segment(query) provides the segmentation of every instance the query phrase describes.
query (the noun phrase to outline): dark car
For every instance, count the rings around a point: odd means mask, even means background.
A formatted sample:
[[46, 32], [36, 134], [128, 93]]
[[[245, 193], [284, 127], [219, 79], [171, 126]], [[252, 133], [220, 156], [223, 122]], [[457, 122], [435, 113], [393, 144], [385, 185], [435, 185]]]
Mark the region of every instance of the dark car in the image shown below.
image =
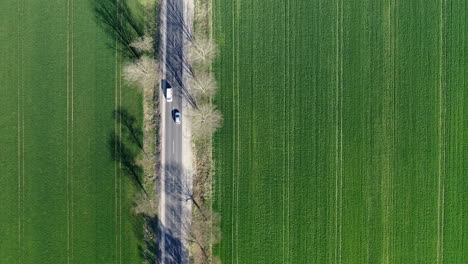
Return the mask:
[[179, 110], [175, 109], [173, 111], [173, 118], [176, 124], [180, 124], [181, 122], [181, 114]]

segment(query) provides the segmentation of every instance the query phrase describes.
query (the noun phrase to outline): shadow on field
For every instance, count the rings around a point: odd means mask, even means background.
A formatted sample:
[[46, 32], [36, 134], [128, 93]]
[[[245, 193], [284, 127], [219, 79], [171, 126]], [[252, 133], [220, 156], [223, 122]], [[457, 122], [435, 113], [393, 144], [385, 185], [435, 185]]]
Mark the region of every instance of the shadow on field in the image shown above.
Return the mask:
[[121, 47], [121, 48], [116, 47], [114, 42], [109, 43], [109, 46], [122, 52], [125, 56], [133, 58], [139, 58], [141, 54], [134, 48], [130, 45], [136, 38], [144, 36], [144, 22], [136, 17], [128, 5], [126, 0], [122, 0], [118, 1], [114, 0], [90, 0], [95, 16], [96, 20], [103, 28], [109, 36], [111, 40], [117, 40]]
[[114, 111], [113, 115], [117, 122], [123, 125], [123, 127], [121, 135], [116, 134], [114, 130], [111, 134], [108, 141], [109, 150], [113, 160], [120, 163], [123, 172], [130, 177], [130, 179], [148, 195], [141, 181], [141, 177], [143, 173], [143, 168], [137, 164], [137, 155], [143, 150], [142, 143], [142, 137], [143, 133], [141, 130], [141, 126], [137, 124], [135, 117], [126, 110], [121, 108]]
[[136, 217], [139, 220], [134, 222], [134, 231], [137, 236], [141, 242], [138, 246], [138, 251], [141, 258], [145, 260], [145, 263], [159, 263], [157, 258], [158, 254], [157, 242], [156, 240], [158, 220], [156, 216], [149, 216], [145, 214], [141, 214]]
[[114, 118], [118, 116], [118, 120], [126, 129], [124, 130], [129, 138], [127, 140], [131, 141], [138, 146], [138, 148], [146, 154], [144, 151], [143, 142], [143, 132], [139, 125], [137, 123], [136, 117], [129, 113], [128, 110], [122, 108], [118, 108], [120, 109], [114, 110], [113, 114]]

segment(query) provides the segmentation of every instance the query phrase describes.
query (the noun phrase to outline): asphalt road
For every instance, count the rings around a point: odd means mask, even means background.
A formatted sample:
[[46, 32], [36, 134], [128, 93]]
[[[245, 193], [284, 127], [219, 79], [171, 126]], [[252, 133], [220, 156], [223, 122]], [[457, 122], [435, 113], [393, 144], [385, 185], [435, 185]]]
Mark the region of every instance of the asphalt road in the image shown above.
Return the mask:
[[[186, 232], [190, 222], [189, 203], [185, 197], [189, 187], [187, 176], [183, 170], [182, 147], [184, 119], [182, 90], [184, 86], [183, 78], [184, 68], [183, 50], [184, 44], [184, 0], [163, 0], [161, 6], [161, 42], [162, 78], [166, 85], [162, 85], [162, 91], [165, 99], [161, 103], [162, 127], [162, 151], [161, 155], [162, 171], [160, 186], [160, 207], [159, 216], [160, 220], [159, 233], [159, 259], [162, 264], [180, 264], [189, 263]], [[173, 102], [166, 102], [166, 92], [164, 86], [170, 86], [173, 90]], [[176, 124], [173, 117], [175, 108], [183, 114], [181, 124]]]

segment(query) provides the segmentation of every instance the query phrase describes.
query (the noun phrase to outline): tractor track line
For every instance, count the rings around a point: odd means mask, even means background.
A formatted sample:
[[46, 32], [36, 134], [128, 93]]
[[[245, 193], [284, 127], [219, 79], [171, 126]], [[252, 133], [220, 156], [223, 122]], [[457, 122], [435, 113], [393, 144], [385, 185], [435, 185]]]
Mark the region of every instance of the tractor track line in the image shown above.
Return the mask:
[[240, 49], [240, 15], [239, 17], [240, 9], [240, 1], [236, 1], [236, 9], [237, 29], [236, 34], [237, 32], [237, 53], [236, 51], [237, 59], [237, 64], [236, 62], [237, 67], [236, 72], [237, 70], [237, 82], [236, 80], [237, 88], [237, 127], [236, 125], [237, 131], [237, 178], [236, 185], [237, 183], [236, 190], [236, 226], [236, 263], [239, 264], [239, 203], [239, 199], [240, 165], [240, 150], [241, 152], [240, 145], [240, 84], [239, 86], [240, 80], [240, 57], [239, 53]]
[[342, 197], [343, 164], [342, 155], [342, 122], [343, 122], [342, 118], [343, 98], [342, 93], [343, 89], [342, 85], [343, 73], [343, 58], [342, 54], [343, 44], [343, 4], [342, 0], [337, 0], [336, 11], [336, 35], [335, 33], [336, 41], [336, 84], [336, 129], [335, 133], [336, 149], [335, 147], [336, 154], [335, 165], [336, 163], [335, 182], [335, 259], [335, 263], [342, 263], [342, 250], [341, 246], [342, 242]]
[[[24, 216], [25, 214], [25, 156], [25, 125], [24, 110], [25, 100], [24, 77], [23, 79], [24, 73], [24, 40], [22, 35], [21, 37], [21, 94], [22, 92], [21, 99], [21, 109], [22, 123], [22, 142], [21, 140], [22, 149], [21, 153], [22, 157], [22, 211], [22, 220], [21, 226], [22, 233], [21, 231], [22, 240], [24, 240], [25, 226]], [[24, 1], [20, 1], [22, 5], [21, 12], [21, 21], [23, 21], [24, 13]], [[22, 262], [24, 262], [24, 258], [23, 254], [24, 248], [24, 244], [22, 244], [22, 251], [21, 255], [22, 259]]]
[[439, 160], [438, 183], [438, 209], [437, 226], [438, 224], [437, 233], [437, 263], [443, 263], [443, 249], [444, 227], [444, 196], [445, 188], [444, 184], [445, 172], [445, 121], [444, 123], [445, 115], [445, 95], [444, 91], [446, 84], [445, 85], [444, 70], [445, 62], [444, 58], [445, 52], [444, 23], [444, 12], [446, 5], [446, 0], [440, 0], [440, 13], [439, 22], [440, 26], [439, 45]]
[[[122, 262], [122, 174], [119, 178], [119, 258], [121, 264]], [[123, 107], [122, 106], [122, 66], [121, 68], [122, 62], [122, 54], [119, 53], [119, 65], [118, 63], [119, 71], [119, 108]], [[122, 135], [122, 124], [121, 119], [122, 117], [120, 113], [119, 118], [119, 136], [121, 139]], [[121, 175], [122, 171], [122, 163], [120, 158], [119, 160], [119, 172]], [[119, 144], [122, 144], [121, 140]], [[120, 148], [121, 150], [121, 145]]]
[[[115, 247], [114, 258], [115, 256], [114, 262], [118, 261], [117, 260], [118, 246], [118, 235], [117, 231], [118, 227], [118, 219], [117, 215], [118, 209], [118, 203], [117, 190], [118, 186], [117, 184], [118, 174], [117, 169], [118, 171], [117, 161], [115, 161], [114, 164], [114, 219], [115, 241]], [[115, 71], [114, 104], [114, 108], [117, 109], [118, 107], [118, 67], [117, 69], [118, 61], [118, 51], [117, 49], [118, 45], [117, 34], [115, 40]], [[114, 113], [114, 139], [117, 137], [117, 110]], [[117, 149], [117, 141], [115, 140], [114, 141], [114, 157], [116, 157]]]
[[69, 173], [70, 181], [70, 203], [71, 207], [70, 212], [70, 254], [71, 262], [73, 262], [74, 254], [74, 248], [73, 244], [74, 230], [74, 186], [73, 187], [74, 179], [74, 117], [74, 0], [70, 0], [70, 8], [71, 6], [70, 15], [70, 52], [71, 57], [70, 68], [71, 66], [70, 79], [70, 106], [71, 120], [70, 124], [71, 126], [71, 139], [70, 158], [69, 162], [70, 168], [70, 175]]
[[[235, 243], [235, 222], [236, 220], [234, 216], [235, 206], [235, 191], [236, 173], [234, 164], [236, 164], [235, 158], [236, 156], [235, 154], [236, 146], [235, 142], [236, 138], [236, 133], [233, 133], [232, 143], [233, 145], [232, 162], [233, 160], [232, 175], [233, 175], [232, 179], [233, 193], [232, 197], [231, 218], [231, 241], [232, 245], [231, 250], [231, 263], [235, 263], [234, 259], [235, 259], [236, 250]], [[232, 58], [232, 83], [233, 87], [232, 91], [233, 99], [233, 106], [232, 104], [233, 111], [232, 116], [233, 114], [233, 132], [236, 128], [236, 122], [235, 115], [236, 111], [235, 102], [235, 70], [235, 28], [235, 6], [236, 0], [232, 0], [232, 51], [233, 49]]]
[[285, 129], [284, 138], [284, 149], [286, 149], [285, 162], [285, 167], [284, 165], [285, 173], [285, 180], [283, 184], [283, 253], [283, 263], [288, 263], [289, 255], [289, 188], [290, 166], [290, 150], [289, 133], [290, 131], [288, 114], [290, 110], [287, 90], [287, 83], [289, 79], [289, 59], [290, 55], [289, 48], [289, 0], [286, 0], [284, 6], [285, 13], [284, 20], [284, 47], [285, 51], [284, 74], [283, 82], [284, 104], [283, 106], [284, 110], [284, 125]]
[[67, 34], [66, 47], [67, 51], [66, 62], [66, 88], [67, 110], [67, 114], [66, 121], [67, 119], [66, 140], [66, 164], [67, 170], [66, 174], [67, 178], [67, 222], [67, 263], [70, 263], [70, 258], [71, 260], [70, 253], [70, 203], [69, 199], [70, 193], [70, 171], [69, 167], [70, 163], [69, 145], [70, 129], [70, 124], [69, 126], [70, 120], [70, 98], [69, 100], [70, 94], [70, 78], [69, 74], [70, 70], [70, 39], [70, 0], [67, 0]]
[[23, 78], [22, 74], [23, 68], [23, 41], [21, 36], [22, 14], [22, 9], [21, 7], [22, 1], [18, 0], [17, 5], [17, 77], [17, 162], [18, 178], [17, 176], [18, 184], [18, 202], [17, 206], [18, 220], [18, 253], [19, 263], [23, 263], [23, 255], [22, 257], [23, 250], [23, 242], [22, 238], [24, 230], [23, 222], [24, 210], [23, 206], [24, 198], [24, 190], [22, 170], [23, 157], [22, 146], [24, 139], [24, 123], [22, 119], [24, 116], [22, 113], [24, 109], [23, 106]]

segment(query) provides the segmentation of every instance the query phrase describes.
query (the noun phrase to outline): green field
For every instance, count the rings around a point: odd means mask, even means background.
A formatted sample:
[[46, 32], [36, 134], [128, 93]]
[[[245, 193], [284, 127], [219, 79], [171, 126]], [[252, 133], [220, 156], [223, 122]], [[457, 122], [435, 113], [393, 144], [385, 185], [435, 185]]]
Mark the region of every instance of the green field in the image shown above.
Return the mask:
[[224, 125], [214, 137], [214, 157], [216, 166], [214, 206], [222, 215], [222, 241], [215, 249], [225, 263], [468, 263], [467, 235], [468, 188], [467, 166], [468, 106], [468, 55], [468, 3], [463, 0], [446, 1], [360, 0], [274, 1], [214, 0], [214, 36], [221, 54], [214, 67], [220, 87], [216, 102], [224, 116]]
[[119, 134], [120, 128], [113, 118], [112, 110], [121, 105], [132, 111], [137, 116], [141, 116], [141, 97], [123, 85], [120, 75], [122, 56], [109, 47], [113, 42], [96, 23], [89, 1], [66, 0], [62, 1], [5, 0], [0, 2], [0, 184], [1, 188], [0, 197], [0, 263], [141, 263], [138, 249], [140, 232], [137, 221], [130, 213], [132, 189], [116, 163], [111, 158], [108, 141], [110, 133], [115, 130]]

